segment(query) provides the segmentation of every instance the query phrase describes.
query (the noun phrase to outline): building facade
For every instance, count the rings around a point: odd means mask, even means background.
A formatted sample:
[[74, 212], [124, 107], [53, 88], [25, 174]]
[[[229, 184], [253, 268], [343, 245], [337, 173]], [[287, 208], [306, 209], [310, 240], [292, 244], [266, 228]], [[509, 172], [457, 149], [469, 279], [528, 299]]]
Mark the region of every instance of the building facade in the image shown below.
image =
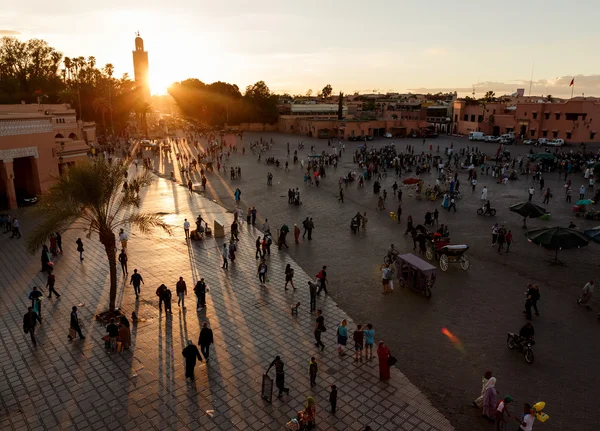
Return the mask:
[[465, 135], [473, 131], [480, 131], [486, 134], [498, 136], [502, 134], [512, 132], [521, 139], [562, 139], [566, 142], [579, 143], [599, 142], [600, 120], [600, 103], [599, 99], [578, 97], [564, 101], [555, 102], [544, 99], [533, 100], [529, 98], [525, 101], [514, 100], [506, 102], [475, 103], [462, 100], [454, 101], [454, 133]]
[[67, 166], [87, 161], [90, 148], [96, 141], [94, 123], [86, 123], [76, 120], [76, 111], [65, 104], [43, 105], [39, 104], [0, 105], [0, 208], [14, 209], [23, 198], [40, 195], [51, 186], [55, 177], [59, 176]]
[[138, 33], [135, 39], [135, 49], [132, 53], [134, 70], [134, 78], [137, 88], [140, 92], [142, 98], [145, 103], [150, 103], [151, 99], [149, 81], [149, 69], [148, 52], [144, 50], [144, 44], [143, 40]]

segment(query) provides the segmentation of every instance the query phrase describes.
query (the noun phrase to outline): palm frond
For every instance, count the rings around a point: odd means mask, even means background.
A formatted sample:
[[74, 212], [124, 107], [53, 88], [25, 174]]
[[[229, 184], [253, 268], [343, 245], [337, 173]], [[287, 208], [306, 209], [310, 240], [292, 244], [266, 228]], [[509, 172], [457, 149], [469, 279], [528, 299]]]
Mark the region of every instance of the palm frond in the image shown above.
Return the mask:
[[161, 216], [157, 214], [145, 213], [135, 213], [127, 216], [118, 222], [114, 224], [114, 228], [121, 226], [130, 224], [139, 229], [141, 233], [149, 233], [151, 229], [157, 227], [162, 229], [170, 235], [172, 234], [172, 230], [170, 226], [163, 221]]

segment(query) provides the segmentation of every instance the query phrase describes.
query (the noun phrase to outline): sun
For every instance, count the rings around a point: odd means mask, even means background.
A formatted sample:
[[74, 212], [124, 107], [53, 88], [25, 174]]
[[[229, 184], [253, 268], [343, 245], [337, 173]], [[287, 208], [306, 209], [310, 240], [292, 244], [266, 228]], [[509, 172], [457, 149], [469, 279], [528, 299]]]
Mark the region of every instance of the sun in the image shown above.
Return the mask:
[[151, 75], [149, 81], [150, 90], [152, 95], [164, 95], [168, 94], [167, 88], [173, 83], [172, 77], [171, 79], [161, 74], [159, 70], [151, 71], [150, 74]]

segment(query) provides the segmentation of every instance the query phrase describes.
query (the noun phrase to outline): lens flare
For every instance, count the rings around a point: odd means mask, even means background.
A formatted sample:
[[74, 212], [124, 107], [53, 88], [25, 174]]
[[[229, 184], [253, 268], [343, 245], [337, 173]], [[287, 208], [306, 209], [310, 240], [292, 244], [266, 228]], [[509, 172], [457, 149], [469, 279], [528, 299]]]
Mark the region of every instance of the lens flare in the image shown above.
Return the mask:
[[464, 354], [465, 352], [464, 347], [461, 342], [460, 339], [453, 334], [446, 328], [442, 328], [441, 332], [448, 337], [448, 338], [457, 350]]

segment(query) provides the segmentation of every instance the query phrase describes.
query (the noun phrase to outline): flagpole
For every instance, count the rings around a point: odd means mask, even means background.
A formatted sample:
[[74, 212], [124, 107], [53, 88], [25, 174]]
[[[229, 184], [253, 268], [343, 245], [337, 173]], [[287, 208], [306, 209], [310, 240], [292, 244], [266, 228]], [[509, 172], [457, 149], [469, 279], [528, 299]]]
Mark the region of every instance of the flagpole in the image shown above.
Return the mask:
[[571, 100], [573, 97], [574, 87], [574, 83], [573, 82], [572, 89]]

